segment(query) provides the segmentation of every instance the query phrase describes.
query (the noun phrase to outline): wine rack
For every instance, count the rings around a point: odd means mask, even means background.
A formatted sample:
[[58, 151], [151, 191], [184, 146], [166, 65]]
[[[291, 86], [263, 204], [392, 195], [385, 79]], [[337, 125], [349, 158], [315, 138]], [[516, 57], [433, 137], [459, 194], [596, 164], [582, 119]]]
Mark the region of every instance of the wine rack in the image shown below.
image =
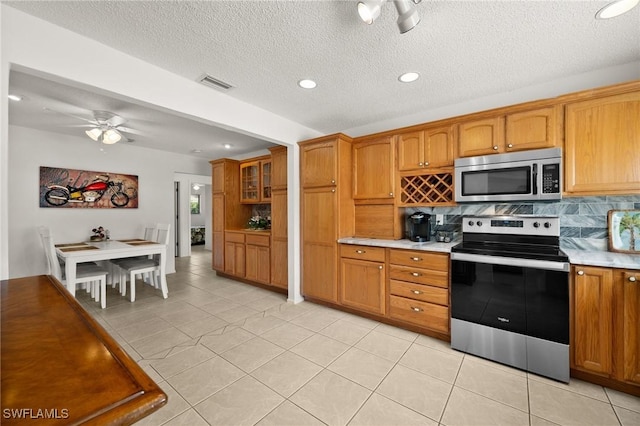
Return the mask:
[[399, 205], [403, 207], [434, 205], [450, 205], [454, 204], [453, 176], [450, 172], [445, 173], [437, 173], [416, 175], [400, 176], [400, 188], [401, 188]]

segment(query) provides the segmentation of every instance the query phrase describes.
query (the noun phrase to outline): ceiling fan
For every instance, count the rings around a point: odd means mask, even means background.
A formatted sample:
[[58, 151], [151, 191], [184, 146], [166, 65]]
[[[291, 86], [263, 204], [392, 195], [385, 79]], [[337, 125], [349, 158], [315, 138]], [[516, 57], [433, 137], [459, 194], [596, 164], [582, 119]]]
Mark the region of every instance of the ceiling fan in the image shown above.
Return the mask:
[[93, 119], [89, 119], [74, 115], [53, 110], [49, 108], [44, 108], [45, 110], [68, 116], [80, 120], [87, 122], [89, 124], [78, 125], [78, 127], [92, 127], [84, 132], [93, 140], [106, 144], [115, 144], [124, 138], [128, 142], [132, 142], [135, 140], [128, 137], [124, 134], [140, 134], [139, 132], [128, 127], [124, 127], [126, 120], [120, 116], [112, 112], [99, 110], [93, 111]]

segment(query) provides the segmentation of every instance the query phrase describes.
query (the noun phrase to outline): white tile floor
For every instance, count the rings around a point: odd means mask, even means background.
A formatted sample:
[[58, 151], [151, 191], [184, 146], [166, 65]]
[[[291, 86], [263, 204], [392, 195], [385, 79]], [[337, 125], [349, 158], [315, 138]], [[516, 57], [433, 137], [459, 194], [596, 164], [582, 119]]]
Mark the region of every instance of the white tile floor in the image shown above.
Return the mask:
[[79, 299], [87, 309], [168, 394], [169, 404], [139, 423], [151, 425], [439, 425], [640, 425], [640, 398], [576, 380], [566, 385], [451, 350], [447, 343], [394, 327], [306, 302], [296, 305], [286, 304], [285, 296], [216, 276], [210, 269], [210, 253], [197, 246], [191, 258], [176, 259], [177, 273], [168, 275], [170, 297], [164, 301], [158, 292], [139, 281], [136, 303], [131, 303], [110, 288], [105, 311], [80, 292]]

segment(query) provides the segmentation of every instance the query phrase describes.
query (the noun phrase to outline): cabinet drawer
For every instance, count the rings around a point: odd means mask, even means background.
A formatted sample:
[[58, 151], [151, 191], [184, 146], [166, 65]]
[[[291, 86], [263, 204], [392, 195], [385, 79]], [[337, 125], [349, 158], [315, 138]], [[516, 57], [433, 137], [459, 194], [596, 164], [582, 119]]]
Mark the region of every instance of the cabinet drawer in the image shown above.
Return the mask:
[[416, 251], [392, 249], [390, 251], [390, 264], [409, 266], [413, 267], [433, 269], [441, 271], [448, 271], [449, 265], [449, 258], [448, 254], [427, 252], [423, 251]]
[[390, 280], [390, 292], [392, 295], [419, 300], [420, 301], [433, 303], [441, 305], [448, 306], [448, 290], [443, 288], [417, 284], [394, 280]]
[[270, 239], [269, 235], [261, 235], [247, 234], [246, 237], [246, 244], [269, 247], [270, 245]]
[[449, 311], [448, 307], [391, 295], [390, 298], [390, 315], [392, 318], [408, 322], [437, 331], [448, 334], [449, 332]]
[[380, 247], [362, 246], [358, 245], [344, 244], [340, 244], [340, 256], [343, 257], [357, 259], [367, 260], [381, 262], [385, 262], [385, 249]]
[[444, 288], [448, 288], [448, 273], [443, 271], [437, 271], [428, 269], [404, 267], [405, 266], [390, 265], [390, 279], [405, 281], [416, 283], [430, 285]]
[[244, 243], [245, 241], [245, 235], [244, 233], [234, 232], [225, 232], [225, 241], [230, 242]]

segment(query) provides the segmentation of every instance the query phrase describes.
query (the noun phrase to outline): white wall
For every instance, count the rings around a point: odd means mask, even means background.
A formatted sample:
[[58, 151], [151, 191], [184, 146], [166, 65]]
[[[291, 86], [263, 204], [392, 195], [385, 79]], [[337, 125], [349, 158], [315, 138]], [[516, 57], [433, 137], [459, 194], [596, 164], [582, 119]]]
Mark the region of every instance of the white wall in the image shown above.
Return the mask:
[[[151, 223], [169, 223], [174, 226], [174, 201], [173, 197], [174, 171], [189, 172], [200, 175], [208, 174], [210, 166], [208, 161], [189, 156], [142, 148], [124, 144], [105, 146], [92, 141], [87, 138], [58, 135], [15, 126], [9, 126], [9, 156], [11, 160], [8, 167], [9, 193], [9, 274], [10, 278], [46, 273], [46, 264], [44, 254], [36, 229], [40, 225], [50, 226], [56, 242], [73, 242], [87, 240], [93, 227], [100, 226], [110, 230], [111, 238], [142, 237], [144, 225]], [[43, 208], [39, 206], [39, 166], [45, 166], [109, 172], [137, 175], [139, 182], [138, 195], [139, 207], [135, 209]], [[167, 266], [168, 274], [175, 271], [174, 253], [175, 243], [172, 231]]]

